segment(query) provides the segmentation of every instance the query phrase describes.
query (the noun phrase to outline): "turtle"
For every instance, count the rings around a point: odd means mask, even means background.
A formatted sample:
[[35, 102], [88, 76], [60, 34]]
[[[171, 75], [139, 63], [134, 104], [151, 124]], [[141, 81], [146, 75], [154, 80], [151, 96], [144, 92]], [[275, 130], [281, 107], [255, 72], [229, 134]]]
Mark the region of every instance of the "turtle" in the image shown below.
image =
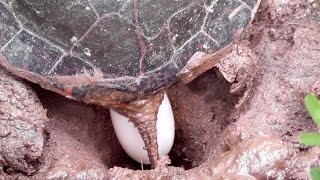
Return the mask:
[[157, 150], [156, 129], [156, 115], [163, 96], [163, 92], [169, 87], [180, 81], [187, 83], [205, 71], [213, 67], [229, 51], [232, 44], [252, 20], [259, 4], [260, 0], [133, 0], [0, 0], [0, 65], [15, 76], [40, 85], [43, 88], [53, 91], [71, 99], [108, 108], [112, 107], [130, 119], [138, 129], [145, 143], [152, 167], [156, 166], [159, 158]]

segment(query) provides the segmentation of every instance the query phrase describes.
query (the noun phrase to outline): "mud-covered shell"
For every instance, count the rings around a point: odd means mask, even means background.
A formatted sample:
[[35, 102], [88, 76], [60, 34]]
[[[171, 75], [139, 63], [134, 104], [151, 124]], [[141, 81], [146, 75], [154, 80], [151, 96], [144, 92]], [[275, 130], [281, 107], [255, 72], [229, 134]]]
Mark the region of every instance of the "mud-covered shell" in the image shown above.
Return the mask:
[[232, 43], [235, 38], [252, 19], [259, 0], [135, 0], [0, 0], [0, 63], [9, 71], [18, 76], [39, 84], [43, 87], [57, 92], [71, 98], [99, 104], [98, 101], [129, 101], [133, 99], [154, 93], [176, 82], [178, 78], [177, 74], [181, 71], [196, 52], [215, 54]]

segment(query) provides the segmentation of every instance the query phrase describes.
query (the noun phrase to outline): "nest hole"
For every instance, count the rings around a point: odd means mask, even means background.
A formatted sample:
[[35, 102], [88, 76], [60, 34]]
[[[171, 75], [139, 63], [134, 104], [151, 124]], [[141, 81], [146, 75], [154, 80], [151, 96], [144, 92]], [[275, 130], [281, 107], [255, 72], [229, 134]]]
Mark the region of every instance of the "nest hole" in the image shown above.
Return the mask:
[[8, 174], [12, 173], [10, 171], [10, 166], [3, 166], [2, 169], [3, 173]]
[[[234, 95], [229, 92], [231, 84], [227, 82], [217, 70], [213, 68], [200, 76], [187, 85], [182, 84], [178, 84], [170, 88], [167, 92], [169, 96], [174, 112], [176, 128], [174, 145], [169, 155], [172, 166], [181, 167], [186, 169], [190, 169], [200, 165], [210, 158], [214, 158], [228, 149], [223, 143], [222, 131], [229, 125], [232, 120], [229, 116], [232, 112], [236, 103], [238, 102], [240, 96]], [[150, 165], [141, 165], [130, 158], [124, 151], [118, 141], [114, 132], [110, 118], [109, 111], [101, 107], [88, 105], [67, 99], [57, 94], [43, 89], [36, 85], [33, 85], [50, 119], [46, 126], [46, 130], [50, 136], [50, 140], [45, 148], [47, 158], [54, 158], [54, 161], [47, 160], [43, 162], [55, 162], [67, 155], [75, 158], [92, 165], [103, 166], [106, 168], [111, 168], [116, 166], [138, 170], [144, 169], [145, 170], [150, 169]]]
[[175, 142], [172, 150], [169, 155], [173, 166], [182, 167], [187, 170], [199, 166], [207, 160], [217, 157], [223, 152], [227, 151], [228, 147], [224, 143], [223, 131], [233, 120], [230, 115], [232, 114], [235, 106], [241, 96], [235, 95], [230, 93], [231, 83], [227, 82], [219, 71], [215, 68], [213, 68], [204, 73], [187, 85], [179, 84], [171, 88], [169, 92], [173, 105], [176, 124], [176, 131]]

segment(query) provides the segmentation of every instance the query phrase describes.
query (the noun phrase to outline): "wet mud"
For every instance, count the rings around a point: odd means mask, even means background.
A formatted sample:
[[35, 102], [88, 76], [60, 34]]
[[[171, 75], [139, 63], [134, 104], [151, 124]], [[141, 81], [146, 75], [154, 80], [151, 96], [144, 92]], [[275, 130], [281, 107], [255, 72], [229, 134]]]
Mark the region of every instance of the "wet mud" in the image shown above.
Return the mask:
[[[35, 156], [37, 161], [32, 161], [36, 171], [28, 174], [29, 169], [11, 170], [18, 167], [23, 167], [18, 164], [9, 164], [0, 158], [0, 165], [4, 167], [0, 173], [1, 179], [148, 179], [301, 179], [309, 179], [309, 167], [319, 165], [320, 149], [302, 146], [298, 142], [298, 137], [301, 132], [318, 131], [303, 106], [303, 96], [310, 91], [319, 92], [320, 64], [320, 8], [316, 1], [290, 0], [292, 1], [266, 0], [261, 3], [255, 19], [232, 48], [232, 52], [222, 59], [219, 65], [207, 71], [188, 84], [180, 83], [176, 84], [167, 91], [173, 107], [176, 124], [176, 136], [173, 148], [168, 157], [163, 157], [157, 167], [151, 170], [149, 166], [144, 166], [130, 159], [122, 149], [113, 130], [108, 110], [98, 106], [88, 105], [67, 99], [54, 93], [42, 89], [36, 85], [32, 85], [48, 115], [49, 121], [44, 121], [43, 134], [43, 147], [41, 155]], [[2, 156], [9, 155], [2, 152]]]

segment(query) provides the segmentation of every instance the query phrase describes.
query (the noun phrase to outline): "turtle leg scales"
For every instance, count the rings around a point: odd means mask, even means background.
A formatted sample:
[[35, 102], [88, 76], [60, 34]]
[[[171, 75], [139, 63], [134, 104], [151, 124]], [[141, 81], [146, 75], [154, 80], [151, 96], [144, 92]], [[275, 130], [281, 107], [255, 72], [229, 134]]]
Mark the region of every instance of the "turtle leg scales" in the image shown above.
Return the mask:
[[128, 103], [119, 105], [115, 107], [118, 112], [123, 115], [129, 118], [130, 120], [138, 130], [144, 142], [151, 164], [152, 168], [156, 167], [159, 156], [157, 138], [157, 131], [156, 127], [158, 110], [161, 103], [163, 99], [164, 93], [159, 93], [155, 95], [150, 96], [146, 99], [133, 101]]

